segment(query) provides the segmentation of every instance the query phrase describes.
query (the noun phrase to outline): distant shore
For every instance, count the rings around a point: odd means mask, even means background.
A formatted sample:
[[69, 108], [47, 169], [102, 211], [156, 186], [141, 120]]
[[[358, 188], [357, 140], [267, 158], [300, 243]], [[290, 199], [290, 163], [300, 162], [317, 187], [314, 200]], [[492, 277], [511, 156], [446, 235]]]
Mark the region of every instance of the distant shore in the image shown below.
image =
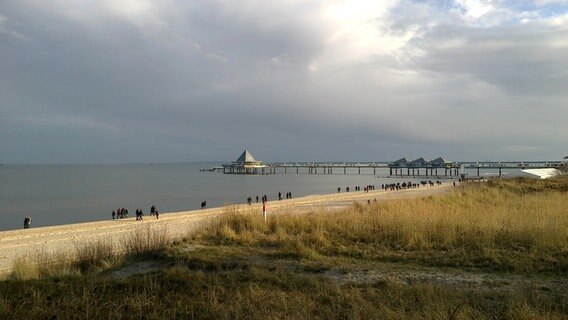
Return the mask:
[[[261, 214], [263, 204], [257, 203], [251, 205], [241, 204], [223, 207], [160, 214], [159, 220], [147, 214], [142, 221], [135, 221], [134, 217], [116, 220], [110, 220], [55, 226], [24, 229], [5, 231], [0, 232], [0, 274], [6, 274], [11, 270], [15, 260], [24, 256], [51, 255], [74, 251], [77, 247], [100, 240], [110, 241], [118, 246], [120, 242], [133, 233], [143, 231], [149, 228], [164, 230], [170, 239], [182, 238], [193, 231], [205, 225], [224, 212], [245, 211], [257, 211]], [[337, 210], [348, 207], [355, 202], [382, 201], [393, 199], [425, 197], [446, 192], [451, 189], [452, 183], [444, 183], [436, 186], [422, 186], [418, 188], [393, 191], [376, 190], [367, 192], [363, 191], [304, 196], [299, 198], [268, 202], [268, 216], [276, 214], [303, 213], [318, 210]]]

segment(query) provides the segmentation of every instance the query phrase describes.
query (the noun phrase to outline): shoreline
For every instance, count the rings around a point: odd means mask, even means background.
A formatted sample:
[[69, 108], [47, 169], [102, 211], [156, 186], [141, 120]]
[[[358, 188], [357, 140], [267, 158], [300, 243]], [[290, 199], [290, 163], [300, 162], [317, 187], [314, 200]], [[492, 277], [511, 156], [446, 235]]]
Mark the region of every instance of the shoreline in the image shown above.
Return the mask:
[[[79, 247], [101, 240], [109, 241], [119, 247], [123, 240], [131, 234], [153, 228], [165, 231], [170, 240], [182, 238], [199, 228], [211, 222], [213, 218], [227, 212], [258, 210], [260, 215], [262, 211], [262, 203], [254, 203], [249, 205], [245, 203], [221, 207], [166, 213], [161, 213], [159, 221], [152, 216], [146, 215], [142, 221], [135, 221], [134, 217], [115, 220], [105, 220], [90, 222], [33, 228], [12, 230], [0, 231], [0, 274], [5, 274], [10, 272], [16, 259], [41, 255], [72, 253]], [[425, 197], [446, 192], [452, 189], [452, 183], [444, 183], [434, 186], [422, 186], [418, 188], [393, 191], [375, 190], [367, 192], [359, 191], [304, 196], [299, 198], [268, 201], [268, 216], [278, 214], [306, 213], [311, 211], [322, 210], [336, 211], [351, 206], [354, 202], [381, 201], [396, 199]]]

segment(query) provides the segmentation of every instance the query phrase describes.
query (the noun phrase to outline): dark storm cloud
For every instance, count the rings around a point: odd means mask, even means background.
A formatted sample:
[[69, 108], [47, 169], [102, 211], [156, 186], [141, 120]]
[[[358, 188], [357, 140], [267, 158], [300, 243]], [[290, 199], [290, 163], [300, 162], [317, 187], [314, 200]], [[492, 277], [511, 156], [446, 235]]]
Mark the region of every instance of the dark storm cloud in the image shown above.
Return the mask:
[[299, 3], [210, 1], [202, 3], [131, 1], [70, 2], [8, 1], [0, 8], [0, 163], [122, 162], [230, 160], [247, 147], [264, 160], [391, 160], [400, 156], [443, 156], [459, 159], [554, 158], [567, 133], [563, 124], [568, 118], [566, 108], [566, 42], [567, 17], [558, 9], [562, 4], [532, 6], [530, 16], [503, 2], [465, 1], [425, 2], [421, 1], [345, 2], [316, 1]]

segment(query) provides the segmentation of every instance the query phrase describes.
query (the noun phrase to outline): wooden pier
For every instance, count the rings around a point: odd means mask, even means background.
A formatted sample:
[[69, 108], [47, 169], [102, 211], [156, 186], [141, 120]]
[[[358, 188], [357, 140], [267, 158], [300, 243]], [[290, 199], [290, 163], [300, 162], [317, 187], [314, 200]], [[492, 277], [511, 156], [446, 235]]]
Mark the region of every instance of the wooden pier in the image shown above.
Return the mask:
[[271, 163], [267, 164], [269, 174], [275, 174], [279, 173], [312, 174], [360, 174], [364, 173], [376, 175], [377, 169], [388, 168], [388, 163], [368, 162], [297, 162], [293, 163]]
[[267, 163], [267, 169], [265, 174], [288, 174], [290, 173], [299, 174], [370, 174], [377, 175], [377, 169], [389, 169], [389, 176], [396, 177], [461, 177], [464, 173], [465, 169], [472, 170], [480, 177], [481, 170], [495, 170], [498, 176], [502, 176], [505, 169], [517, 169], [558, 168], [566, 162], [558, 161], [503, 161], [447, 162], [449, 161], [435, 163], [420, 161], [416, 163], [409, 162], [405, 163], [389, 162], [306, 162], [284, 163]]
[[405, 158], [390, 162], [285, 162], [263, 163], [255, 159], [247, 149], [239, 158], [232, 163], [210, 169], [205, 169], [201, 171], [221, 171], [226, 174], [335, 174], [368, 174], [377, 175], [377, 171], [385, 173], [387, 168], [390, 177], [445, 177], [449, 178], [464, 177], [466, 169], [475, 171], [480, 178], [481, 170], [496, 170], [499, 176], [503, 176], [503, 169], [521, 169], [558, 168], [565, 164], [565, 161], [461, 161], [449, 161], [440, 157], [430, 161], [420, 158], [411, 161]]

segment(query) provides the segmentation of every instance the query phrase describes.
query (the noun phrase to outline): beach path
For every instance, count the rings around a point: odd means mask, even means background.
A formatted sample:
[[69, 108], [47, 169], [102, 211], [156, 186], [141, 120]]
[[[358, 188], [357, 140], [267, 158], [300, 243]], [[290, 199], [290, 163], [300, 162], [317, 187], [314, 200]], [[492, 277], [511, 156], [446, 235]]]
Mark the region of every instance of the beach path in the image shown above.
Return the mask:
[[[255, 203], [251, 205], [241, 204], [224, 207], [162, 214], [159, 220], [147, 215], [143, 221], [137, 221], [133, 218], [114, 220], [108, 220], [84, 223], [6, 231], [0, 233], [0, 274], [5, 274], [10, 272], [16, 259], [24, 257], [34, 258], [39, 255], [51, 256], [75, 252], [78, 248], [99, 241], [107, 241], [111, 243], [117, 248], [121, 248], [121, 243], [135, 232], [146, 232], [150, 227], [154, 230], [163, 230], [170, 239], [183, 238], [195, 230], [205, 225], [224, 212], [232, 212], [245, 210], [262, 213], [262, 204]], [[378, 190], [366, 192], [348, 192], [320, 195], [313, 195], [280, 201], [276, 200], [268, 202], [268, 215], [292, 213], [305, 213], [320, 210], [328, 210], [333, 211], [348, 207], [355, 202], [365, 203], [369, 200], [386, 201], [384, 200], [424, 197], [444, 193], [452, 189], [451, 182], [435, 186], [422, 186], [418, 188], [395, 191]]]

